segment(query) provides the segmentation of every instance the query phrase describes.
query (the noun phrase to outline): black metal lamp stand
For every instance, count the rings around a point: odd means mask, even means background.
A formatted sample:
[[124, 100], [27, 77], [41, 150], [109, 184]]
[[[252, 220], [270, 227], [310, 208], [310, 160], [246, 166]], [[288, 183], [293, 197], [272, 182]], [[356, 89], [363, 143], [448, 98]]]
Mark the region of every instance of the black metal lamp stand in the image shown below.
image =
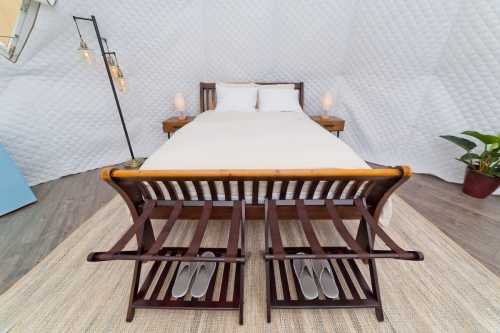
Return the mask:
[[101, 53], [111, 87], [120, 119], [131, 157], [131, 160], [126, 163], [131, 168], [139, 168], [143, 161], [136, 159], [132, 148], [129, 136], [121, 108], [117, 93], [111, 72], [108, 64], [107, 55], [112, 55], [116, 58], [116, 52], [105, 51], [103, 43], [103, 39], [107, 45], [107, 41], [105, 38], [101, 37], [96, 19], [94, 15], [92, 15], [88, 18], [73, 16], [77, 29], [80, 38], [82, 38], [77, 22], [77, 20], [92, 21], [97, 37], [100, 48]]

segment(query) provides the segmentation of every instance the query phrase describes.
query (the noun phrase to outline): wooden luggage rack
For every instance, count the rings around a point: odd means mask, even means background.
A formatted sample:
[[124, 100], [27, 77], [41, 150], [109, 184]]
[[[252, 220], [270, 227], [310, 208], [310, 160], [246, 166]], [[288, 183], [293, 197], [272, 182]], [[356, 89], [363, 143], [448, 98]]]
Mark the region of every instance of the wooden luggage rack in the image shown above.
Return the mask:
[[[389, 238], [377, 224], [381, 212], [390, 195], [411, 176], [410, 167], [366, 169], [234, 170], [139, 170], [104, 168], [100, 177], [116, 190], [127, 204], [133, 224], [108, 252], [90, 253], [88, 261], [125, 260], [135, 261], [127, 318], [131, 322], [136, 308], [177, 308], [226, 309], [239, 310], [240, 323], [243, 323], [243, 275], [245, 259], [244, 232], [244, 220], [266, 220], [266, 242], [267, 314], [270, 321], [271, 308], [324, 307], [375, 307], [377, 319], [382, 320], [383, 316], [375, 264], [375, 259], [390, 258], [409, 260], [423, 260], [422, 254], [403, 250]], [[287, 282], [286, 274], [292, 260], [298, 258], [324, 258], [329, 260], [334, 268], [340, 293], [339, 299], [318, 299], [308, 302], [297, 289], [297, 298], [293, 293], [293, 271], [288, 270], [288, 276], [292, 275]], [[204, 299], [189, 298], [175, 299], [170, 296], [179, 261], [206, 261], [217, 261], [221, 278], [213, 279]], [[200, 247], [209, 219], [231, 220], [229, 238], [226, 248], [206, 249]], [[299, 219], [310, 247], [283, 247], [277, 219], [282, 220]], [[199, 221], [189, 247], [169, 247], [164, 244], [177, 219], [190, 219]], [[322, 220], [330, 219], [348, 246], [340, 247], [322, 247], [314, 233], [310, 219]], [[351, 237], [342, 220], [360, 220], [356, 237]], [[365, 281], [355, 259], [361, 259], [369, 265], [370, 284]], [[373, 250], [374, 236], [380, 237], [390, 250]], [[167, 220], [159, 233], [155, 235], [152, 225], [156, 219]], [[201, 258], [196, 256], [207, 249], [215, 253], [216, 258]], [[138, 249], [131, 251], [123, 249], [135, 236]], [[143, 263], [153, 261], [152, 268], [141, 278]], [[296, 252], [305, 252], [301, 257]]]
[[[423, 260], [423, 254], [416, 251], [406, 251], [399, 247], [378, 225], [376, 221], [370, 213], [363, 198], [358, 198], [347, 200], [270, 200], [266, 202], [265, 256], [267, 291], [267, 321], [271, 322], [271, 308], [374, 308], [377, 319], [383, 322], [383, 315], [375, 259], [388, 258], [419, 261]], [[335, 281], [339, 290], [339, 297], [335, 299], [330, 299], [323, 296], [313, 300], [307, 300], [302, 293], [297, 276], [293, 270], [292, 259], [327, 259], [333, 273]], [[336, 230], [348, 246], [324, 247], [320, 244], [308, 215], [308, 209], [320, 207], [326, 210]], [[308, 243], [310, 247], [284, 247], [281, 236], [279, 225], [279, 210], [291, 207], [296, 208], [296, 213]], [[354, 207], [360, 214], [361, 218], [356, 239], [352, 237], [339, 215], [338, 208], [343, 206]], [[371, 288], [366, 282], [355, 260], [360, 259], [368, 263]], [[374, 250], [374, 241], [376, 235], [388, 246], [389, 250]], [[292, 297], [293, 290], [297, 295]], [[293, 280], [294, 287], [290, 286]]]
[[[96, 262], [112, 260], [130, 260], [135, 261], [135, 265], [129, 305], [127, 316], [127, 321], [132, 321], [136, 308], [163, 308], [198, 309], [239, 310], [239, 324], [243, 324], [244, 267], [245, 259], [244, 227], [245, 211], [245, 201], [185, 201], [149, 200], [144, 203], [142, 213], [134, 221], [132, 225], [108, 252], [94, 252], [89, 254], [87, 260], [91, 262]], [[204, 297], [199, 299], [191, 297], [189, 292], [184, 298], [175, 299], [171, 293], [180, 262], [216, 262], [217, 266], [209, 285], [208, 290]], [[210, 218], [212, 209], [218, 207], [232, 210], [227, 248], [202, 248], [201, 244]], [[196, 207], [201, 208], [201, 214], [189, 247], [165, 247], [164, 243], [183, 209]], [[170, 207], [171, 211], [165, 223], [155, 240], [145, 242], [144, 235], [144, 227], [150, 225], [151, 212], [160, 207]], [[147, 248], [141, 245], [137, 250], [129, 251], [123, 250], [127, 244], [135, 235], [139, 244], [151, 244]], [[153, 265], [140, 285], [141, 271], [143, 263], [153, 260]], [[216, 257], [202, 257], [196, 256], [205, 251], [212, 251]], [[218, 272], [223, 275], [221, 279], [217, 279]], [[160, 296], [161, 290], [165, 290], [164, 296]], [[237, 246], [241, 239], [241, 247]]]

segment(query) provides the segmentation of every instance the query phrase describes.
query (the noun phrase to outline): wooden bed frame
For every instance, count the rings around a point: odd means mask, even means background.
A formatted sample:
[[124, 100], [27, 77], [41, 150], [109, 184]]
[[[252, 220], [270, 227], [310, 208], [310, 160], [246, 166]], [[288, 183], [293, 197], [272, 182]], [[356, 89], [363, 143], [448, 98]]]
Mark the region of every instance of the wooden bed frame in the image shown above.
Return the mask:
[[[383, 320], [383, 315], [375, 259], [424, 260], [420, 252], [402, 250], [378, 225], [378, 219], [390, 195], [410, 177], [412, 170], [407, 166], [389, 168], [367, 169], [238, 170], [136, 170], [116, 168], [106, 168], [101, 171], [101, 178], [114, 188], [126, 202], [132, 218], [132, 225], [109, 251], [89, 253], [88, 261], [130, 260], [135, 262], [127, 316], [127, 321], [131, 321], [137, 308], [193, 308], [239, 310], [239, 323], [243, 324], [245, 244], [245, 220], [265, 220], [265, 244], [267, 320], [271, 321], [271, 308], [374, 308], [377, 320]], [[305, 300], [299, 288], [295, 288], [298, 299], [292, 299], [284, 263], [297, 258], [328, 259], [341, 294], [338, 299]], [[201, 299], [173, 299], [171, 295], [173, 279], [167, 280], [167, 276], [176, 276], [179, 261], [211, 261], [216, 263], [223, 272], [221, 281], [211, 280], [206, 296]], [[210, 219], [230, 220], [230, 230], [226, 248], [200, 248]], [[178, 219], [194, 219], [198, 222], [189, 247], [173, 247], [163, 244]], [[299, 220], [309, 247], [287, 247], [282, 243], [279, 222], [290, 219]], [[310, 219], [330, 220], [347, 246], [321, 245], [316, 235]], [[215, 98], [215, 84], [201, 83], [201, 106], [202, 112], [214, 106]], [[362, 260], [369, 265], [370, 285], [366, 282], [354, 259]], [[359, 222], [356, 236], [351, 236], [342, 220], [354, 220]], [[377, 236], [388, 246], [388, 250], [374, 250], [374, 241]], [[158, 234], [153, 233], [152, 220], [163, 220], [164, 225]], [[141, 278], [143, 264], [148, 261], [155, 262], [146, 276]], [[138, 245], [136, 250], [123, 250], [134, 237]], [[211, 258], [199, 257], [199, 253], [209, 250], [217, 255]], [[295, 88], [300, 90], [301, 102], [303, 104], [303, 83], [297, 83]], [[231, 281], [234, 287], [232, 296], [227, 294]], [[230, 276], [230, 265], [236, 265], [235, 273]], [[221, 296], [215, 298], [213, 290], [221, 290]], [[282, 296], [278, 295], [277, 280], [281, 286]], [[160, 290], [166, 290], [165, 296], [159, 300]], [[245, 193], [245, 184], [251, 188], [251, 193]], [[347, 288], [339, 282], [341, 277], [346, 282]], [[347, 265], [353, 274], [348, 274]]]
[[[210, 110], [214, 110], [216, 106], [216, 83], [210, 82], [200, 82], [200, 112], [204, 112]], [[261, 85], [289, 84], [294, 84], [295, 89], [299, 91], [299, 102], [302, 108], [304, 108], [304, 86], [303, 82], [255, 82], [256, 84]]]

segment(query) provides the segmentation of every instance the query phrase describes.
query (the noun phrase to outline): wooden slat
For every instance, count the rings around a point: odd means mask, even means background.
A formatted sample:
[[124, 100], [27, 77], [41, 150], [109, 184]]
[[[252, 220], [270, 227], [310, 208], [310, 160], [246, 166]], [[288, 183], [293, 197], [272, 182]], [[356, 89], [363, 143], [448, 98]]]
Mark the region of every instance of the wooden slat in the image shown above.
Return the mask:
[[240, 201], [235, 201], [233, 207], [231, 223], [229, 233], [228, 242], [227, 246], [226, 257], [236, 257], [238, 250], [238, 244], [240, 236], [241, 209], [242, 210]]
[[191, 183], [193, 183], [197, 197], [197, 200], [202, 201], [206, 200], [203, 192], [202, 186], [200, 181], [194, 181]]
[[162, 288], [169, 271], [172, 263], [171, 261], [167, 261], [160, 275], [151, 295], [150, 299], [153, 300], [157, 300], [157, 299]]
[[211, 106], [210, 104], [211, 109], [215, 109], [216, 105], [216, 94], [215, 90], [212, 90], [211, 95]]
[[297, 180], [295, 186], [294, 194], [293, 195], [293, 199], [299, 199], [301, 194], [304, 183], [304, 181], [302, 180]]
[[211, 196], [211, 200], [214, 201], [218, 201], [217, 191], [215, 183], [215, 181], [210, 181], [209, 179], [208, 183], [210, 191]]
[[368, 197], [368, 196], [373, 188], [375, 187], [376, 183], [377, 182], [372, 181], [368, 181], [364, 188], [362, 190], [359, 196], [359, 197], [364, 198]]
[[184, 200], [192, 200], [192, 199], [189, 192], [187, 185], [185, 181], [177, 181], [177, 183], [179, 186], [183, 195]]
[[164, 195], [162, 190], [159, 185], [156, 181], [150, 181], [149, 184], [153, 190], [156, 196], [157, 200], [164, 200], [166, 199]]
[[211, 279], [205, 295], [205, 300], [208, 301], [214, 301], [213, 299], [214, 289], [215, 291], [216, 276], [219, 265], [219, 263], [216, 263], [216, 268], [213, 276]]
[[160, 232], [155, 242], [149, 250], [147, 255], [156, 255], [161, 248], [162, 248], [163, 244], [167, 238], [174, 224], [177, 220], [181, 212], [182, 208], [182, 201], [177, 201], [173, 209], [170, 214], [169, 218]]
[[238, 192], [238, 199], [241, 200], [245, 200], [245, 192], [244, 183], [243, 181], [239, 181], [237, 182]]
[[272, 260], [270, 261], [269, 262], [269, 282], [270, 288], [269, 292], [271, 300], [271, 302], [272, 302], [276, 301], [278, 297], [277, 292], [276, 282], [275, 275], [275, 270], [274, 261]]
[[353, 298], [354, 299], [359, 300], [360, 298], [359, 294], [347, 270], [344, 264], [342, 259], [338, 260], [337, 259], [337, 263], [348, 287]]
[[351, 186], [346, 194], [346, 199], [352, 199], [364, 182], [365, 181], [356, 181], [352, 183]]
[[283, 260], [279, 260], [278, 263], [279, 264], [280, 276], [284, 300], [290, 300], [290, 293], [287, 275], [286, 273], [286, 269]]
[[337, 231], [344, 240], [349, 247], [354, 251], [359, 254], [366, 254], [366, 253], [351, 235], [345, 226], [336, 209], [333, 200], [326, 200], [325, 204], [328, 212], [330, 216]]
[[176, 277], [180, 266], [182, 262], [178, 262], [173, 273], [172, 277], [169, 282], [167, 287], [165, 295], [163, 301], [167, 301], [172, 297], [171, 293], [174, 283]]
[[193, 257], [197, 255], [202, 242], [205, 231], [209, 220], [212, 207], [212, 201], [205, 201], [200, 219], [197, 225], [194, 235], [190, 244], [189, 248], [186, 253], [185, 256], [189, 257]]
[[[298, 300], [300, 301], [304, 301], [305, 299], [305, 297], [301, 289], [300, 284], [297, 277], [297, 274], [293, 273], [292, 275], [294, 282], [296, 292]], [[293, 270], [293, 261], [290, 261], [290, 263]]]
[[170, 198], [170, 200], [178, 200], [178, 197], [177, 192], [175, 189], [175, 188], [170, 181], [163, 181], [163, 183], [169, 194]]
[[345, 300], [346, 298], [346, 296], [339, 278], [331, 261], [332, 260], [328, 260], [328, 262], [332, 271], [336, 285], [337, 285], [339, 292], [339, 299], [341, 300]]
[[283, 180], [281, 186], [279, 199], [281, 200], [285, 200], [286, 198], [287, 192], [289, 181], [285, 180]]
[[315, 233], [314, 229], [307, 214], [306, 208], [305, 207], [304, 202], [301, 198], [300, 200], [296, 200], [296, 204], [298, 216], [301, 222], [302, 228], [311, 248], [312, 252], [315, 254], [324, 254], [324, 252]]
[[306, 195], [306, 199], [312, 199], [314, 198], [314, 194], [316, 191], [317, 187], [319, 183], [319, 180], [313, 180], [315, 181], [311, 181], [310, 184], [308, 191]]
[[200, 112], [204, 112], [206, 110], [205, 107], [205, 90], [201, 85], [200, 88]]
[[228, 181], [223, 181], [224, 196], [226, 201], [230, 201], [231, 199], [231, 195], [230, 182]]
[[259, 181], [253, 181], [252, 184], [252, 203], [254, 204], [258, 204], [259, 188]]
[[268, 221], [270, 230], [271, 242], [273, 250], [273, 254], [277, 255], [281, 255], [285, 254], [279, 228], [279, 224], [277, 212], [276, 205], [274, 200], [269, 200], [268, 209]]
[[343, 192], [349, 181], [347, 180], [343, 180], [339, 182], [338, 181], [337, 187], [336, 187], [333, 195], [333, 199], [340, 199], [341, 196]]
[[122, 250], [134, 235], [140, 231], [144, 224], [149, 218], [149, 216], [155, 207], [156, 205], [156, 201], [147, 201], [144, 205], [143, 211], [141, 215], [133, 222], [133, 224], [127, 231], [120, 239], [108, 252], [112, 255]]
[[353, 259], [349, 259], [348, 262], [350, 266], [352, 271], [356, 277], [357, 280], [366, 297], [368, 298], [372, 293], [371, 289], [370, 288], [366, 282], [361, 272]]
[[160, 261], [156, 261], [152, 266], [141, 287], [139, 291], [138, 290], [137, 298], [143, 298], [146, 294], [150, 287], [158, 271], [161, 264], [161, 262]]
[[266, 189], [266, 199], [270, 199], [269, 200], [273, 199], [272, 197], [274, 185], [274, 181], [267, 181], [266, 184], [267, 188]]
[[321, 199], [326, 199], [329, 192], [331, 188], [334, 183], [334, 181], [329, 180], [331, 181], [326, 181], [323, 185], [323, 187], [321, 191], [320, 198]]
[[225, 302], [227, 297], [229, 275], [230, 271], [230, 263], [226, 263], [225, 262], [224, 267], [223, 275], [220, 288], [220, 293], [219, 302]]
[[380, 228], [372, 216], [365, 207], [361, 198], [354, 199], [355, 206], [361, 213], [364, 219], [371, 227], [377, 236], [381, 238], [384, 243], [393, 251], [400, 255], [404, 255], [406, 252], [400, 247], [384, 232], [382, 228]]
[[144, 183], [140, 182], [137, 183], [140, 192], [145, 200], [153, 200], [153, 199], [149, 190]]

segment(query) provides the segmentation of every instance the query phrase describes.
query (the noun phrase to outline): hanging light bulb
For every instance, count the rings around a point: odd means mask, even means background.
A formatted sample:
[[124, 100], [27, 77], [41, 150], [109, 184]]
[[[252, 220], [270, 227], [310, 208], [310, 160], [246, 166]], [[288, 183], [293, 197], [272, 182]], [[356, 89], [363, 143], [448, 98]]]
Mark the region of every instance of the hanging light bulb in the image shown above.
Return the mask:
[[128, 87], [127, 88], [127, 83], [121, 70], [118, 66], [117, 68], [117, 81], [118, 89], [122, 92], [126, 92]]
[[111, 73], [112, 77], [116, 79], [118, 78], [118, 71], [119, 69], [117, 65], [112, 56], [113, 55], [108, 55], [107, 58], [107, 63]]
[[80, 46], [78, 50], [80, 53], [82, 57], [88, 64], [92, 64], [94, 60], [94, 54], [92, 50], [88, 48], [88, 47], [84, 40], [82, 39], [80, 39]]

